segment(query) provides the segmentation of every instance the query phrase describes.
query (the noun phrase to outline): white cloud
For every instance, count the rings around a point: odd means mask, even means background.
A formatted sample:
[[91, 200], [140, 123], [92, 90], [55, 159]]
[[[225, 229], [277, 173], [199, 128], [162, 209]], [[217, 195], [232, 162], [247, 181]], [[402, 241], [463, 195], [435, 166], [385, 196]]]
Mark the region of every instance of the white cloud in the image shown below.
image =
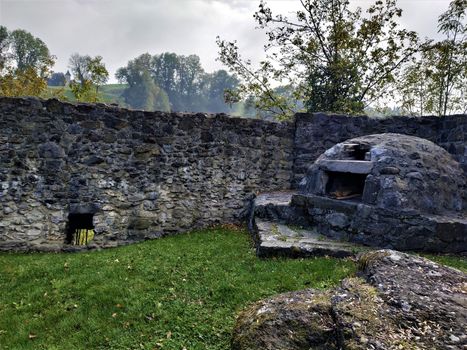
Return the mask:
[[[103, 56], [107, 66], [112, 73], [131, 59], [144, 52], [159, 53], [168, 51], [183, 54], [196, 54], [200, 56], [204, 67], [209, 71], [222, 68], [221, 64], [215, 60], [218, 50], [215, 44], [216, 35], [227, 40], [237, 39], [243, 56], [257, 60], [263, 56], [264, 33], [255, 29], [253, 14], [260, 2], [255, 0], [134, 0], [130, 1], [118, 0], [0, 0], [0, 23], [11, 29], [21, 28], [29, 31], [46, 42], [52, 53], [57, 56], [56, 71], [66, 71], [69, 56], [75, 52], [86, 54]], [[402, 21], [409, 29], [419, 31], [422, 36], [434, 36], [436, 32], [436, 20], [440, 13], [446, 10], [449, 4], [449, 0], [398, 0], [405, 12]], [[299, 7], [299, 0], [274, 0], [268, 2], [274, 12], [288, 13]], [[368, 6], [369, 0], [353, 0], [352, 5]]]

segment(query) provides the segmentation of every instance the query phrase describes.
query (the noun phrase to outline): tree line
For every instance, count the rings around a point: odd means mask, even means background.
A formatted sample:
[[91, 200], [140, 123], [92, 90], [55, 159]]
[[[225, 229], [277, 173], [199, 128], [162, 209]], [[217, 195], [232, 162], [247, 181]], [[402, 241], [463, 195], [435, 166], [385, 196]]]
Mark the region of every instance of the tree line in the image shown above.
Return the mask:
[[200, 59], [197, 55], [184, 56], [173, 53], [165, 53], [157, 55], [152, 55], [145, 53], [128, 62], [127, 66], [118, 69], [116, 76], [120, 82], [128, 84], [128, 88], [123, 93], [125, 101], [130, 107], [151, 110], [156, 110], [222, 112], [228, 112], [232, 110], [230, 105], [224, 101], [224, 90], [234, 89], [238, 86], [239, 82], [235, 75], [231, 75], [224, 70], [219, 70], [212, 73], [206, 73], [201, 64]]
[[[195, 55], [184, 56], [173, 53], [165, 53], [158, 55], [144, 54], [128, 62], [127, 66], [118, 69], [116, 77], [120, 82], [127, 85], [122, 94], [124, 105], [133, 108], [146, 110], [211, 112], [216, 113], [233, 111], [231, 106], [224, 101], [224, 90], [236, 88], [239, 83], [237, 78], [222, 69], [209, 74], [202, 68], [199, 57]], [[73, 78], [68, 82], [64, 73], [51, 71], [55, 59], [43, 41], [24, 30], [8, 31], [6, 27], [0, 25], [0, 96], [31, 96], [50, 97], [51, 93], [46, 86], [64, 86], [68, 84], [75, 100], [86, 102], [97, 102], [103, 99], [98, 90], [109, 80], [109, 74], [101, 56], [82, 55], [75, 53], [71, 55], [68, 65]], [[63, 91], [57, 89], [55, 97], [65, 98]]]
[[[173, 53], [143, 54], [131, 60], [116, 72], [116, 78], [126, 85], [121, 97], [126, 106], [143, 110], [181, 111], [232, 112], [232, 105], [243, 115], [265, 118], [286, 119], [300, 111], [356, 114], [394, 112], [413, 115], [431, 114], [442, 115], [467, 112], [467, 29], [466, 18], [467, 0], [451, 0], [448, 9], [438, 18], [438, 32], [443, 36], [443, 40], [421, 39], [417, 33], [402, 27], [399, 20], [403, 13], [395, 0], [377, 0], [366, 10], [349, 8], [349, 0], [298, 0], [302, 8], [291, 15], [273, 14], [265, 1], [261, 1], [254, 18], [259, 28], [265, 31], [268, 39], [265, 49], [266, 58], [256, 64], [242, 57], [237, 42], [230, 42], [217, 38], [220, 61], [231, 71], [221, 70], [210, 73], [205, 72], [197, 55], [184, 56]], [[42, 40], [21, 29], [10, 31], [0, 25], [0, 95], [13, 96], [29, 95], [48, 96], [47, 82], [53, 85], [67, 84], [64, 74], [51, 72], [55, 58]], [[68, 63], [73, 76], [68, 86], [77, 100], [94, 102], [101, 99], [100, 87], [108, 81], [109, 75], [101, 56], [72, 54]], [[387, 108], [391, 104], [396, 105], [396, 110]]]

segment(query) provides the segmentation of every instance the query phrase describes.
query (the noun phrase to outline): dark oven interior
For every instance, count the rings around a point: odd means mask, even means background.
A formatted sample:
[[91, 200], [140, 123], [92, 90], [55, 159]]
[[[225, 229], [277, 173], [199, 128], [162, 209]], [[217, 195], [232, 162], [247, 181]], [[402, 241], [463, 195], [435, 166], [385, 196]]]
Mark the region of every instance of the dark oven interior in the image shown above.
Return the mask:
[[336, 199], [361, 199], [363, 194], [364, 187], [367, 174], [361, 174], [338, 172], [334, 172], [330, 171], [326, 172], [328, 179], [326, 186], [326, 195]]

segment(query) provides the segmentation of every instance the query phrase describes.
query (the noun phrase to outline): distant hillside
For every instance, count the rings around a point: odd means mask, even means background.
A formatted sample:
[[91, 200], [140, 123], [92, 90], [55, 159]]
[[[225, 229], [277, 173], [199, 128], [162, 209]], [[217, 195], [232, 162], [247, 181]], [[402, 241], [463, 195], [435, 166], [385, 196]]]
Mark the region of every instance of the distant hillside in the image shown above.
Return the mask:
[[[127, 84], [107, 84], [100, 87], [100, 102], [109, 103], [115, 103], [122, 107], [126, 107], [131, 109], [131, 107], [126, 104], [122, 95], [124, 91], [128, 86]], [[71, 102], [77, 102], [69, 87], [55, 86], [48, 86], [48, 93], [47, 98], [56, 98]], [[242, 101], [243, 102], [237, 103], [232, 105], [230, 111], [226, 112], [233, 116], [245, 117], [250, 118], [255, 117], [255, 110]], [[199, 112], [198, 110], [190, 112]], [[263, 118], [269, 119], [268, 118], [263, 116]]]
[[[127, 87], [127, 84], [109, 84], [101, 87], [100, 90], [100, 97], [102, 102], [109, 103], [116, 103], [122, 106], [125, 106], [124, 100], [121, 96], [123, 92]], [[74, 102], [76, 100], [71, 91], [68, 87], [52, 86], [48, 86], [49, 97], [56, 97], [60, 99], [64, 99], [68, 101]]]

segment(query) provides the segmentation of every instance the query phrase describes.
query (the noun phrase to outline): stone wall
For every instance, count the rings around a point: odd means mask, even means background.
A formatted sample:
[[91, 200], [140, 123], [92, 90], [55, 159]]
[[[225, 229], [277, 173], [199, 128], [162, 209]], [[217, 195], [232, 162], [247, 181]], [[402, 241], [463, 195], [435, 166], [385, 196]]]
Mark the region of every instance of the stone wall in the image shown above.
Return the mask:
[[352, 137], [383, 132], [395, 132], [414, 135], [434, 141], [447, 149], [467, 168], [467, 148], [465, 144], [467, 121], [466, 116], [409, 118], [397, 117], [382, 120], [358, 117], [298, 114], [294, 123], [278, 123], [229, 117], [225, 115], [185, 114], [133, 111], [105, 105], [70, 104], [52, 100], [45, 101], [29, 98], [0, 98], [0, 249], [76, 249], [64, 244], [70, 214], [91, 214], [96, 236], [90, 247], [105, 247], [152, 238], [200, 227], [242, 220], [255, 193], [292, 188], [305, 174], [307, 169], [322, 152], [336, 143]]
[[296, 132], [294, 144], [295, 159], [294, 164], [294, 177], [293, 184], [295, 188], [305, 175], [308, 168], [323, 152], [338, 143], [353, 138], [370, 134], [387, 133], [398, 133], [416, 136], [427, 139], [441, 146], [453, 155], [467, 174], [467, 115], [455, 115], [441, 118], [433, 116], [417, 117], [403, 117], [399, 116], [382, 119], [363, 117], [356, 117], [340, 115], [329, 115], [317, 113], [313, 114], [296, 114]]
[[102, 105], [71, 104], [50, 100], [0, 98], [0, 249], [36, 249], [40, 250], [77, 249], [65, 244], [69, 214], [92, 214], [96, 235], [89, 247], [106, 247], [160, 236], [190, 229], [241, 220], [251, 198], [255, 192], [281, 189], [290, 187], [292, 172], [294, 130], [292, 125], [228, 117], [224, 115], [185, 114], [133, 111]]

